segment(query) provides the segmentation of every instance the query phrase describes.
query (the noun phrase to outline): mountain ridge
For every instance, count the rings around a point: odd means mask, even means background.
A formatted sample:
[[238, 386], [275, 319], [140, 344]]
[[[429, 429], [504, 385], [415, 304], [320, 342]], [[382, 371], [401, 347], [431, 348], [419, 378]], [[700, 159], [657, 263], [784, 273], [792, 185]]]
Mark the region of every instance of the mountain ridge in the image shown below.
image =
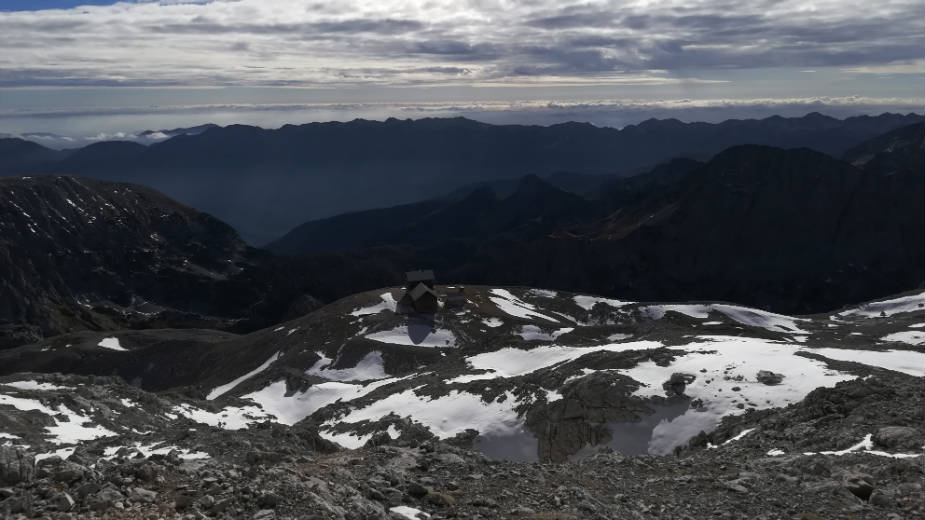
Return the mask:
[[0, 175], [48, 173], [77, 175], [150, 185], [185, 203], [208, 212], [232, 224], [252, 243], [266, 243], [303, 221], [355, 210], [412, 202], [476, 182], [534, 174], [544, 176], [560, 171], [599, 175], [631, 173], [679, 156], [703, 159], [735, 144], [753, 143], [787, 147], [804, 145], [836, 156], [864, 140], [921, 119], [918, 115], [886, 115], [838, 119], [812, 116], [755, 120], [729, 120], [718, 124], [685, 123], [630, 125], [620, 130], [590, 125], [556, 125], [552, 126], [492, 125], [462, 118], [312, 123], [286, 126], [273, 130], [241, 125], [210, 127], [195, 135], [182, 134], [141, 149], [121, 144], [120, 158], [100, 155], [90, 160], [70, 160], [79, 151], [53, 152], [46, 157], [11, 154], [0, 156]]

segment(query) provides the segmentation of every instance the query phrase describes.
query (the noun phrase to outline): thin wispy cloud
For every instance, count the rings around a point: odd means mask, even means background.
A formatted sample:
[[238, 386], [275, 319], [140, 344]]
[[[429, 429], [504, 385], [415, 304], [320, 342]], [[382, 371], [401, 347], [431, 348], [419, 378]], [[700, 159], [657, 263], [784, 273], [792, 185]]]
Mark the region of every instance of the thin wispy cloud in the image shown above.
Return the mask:
[[0, 13], [0, 86], [176, 85], [299, 86], [529, 84], [597, 81], [666, 83], [710, 81], [731, 70], [786, 67], [801, 70], [833, 67], [851, 74], [925, 74], [921, 60], [925, 37], [921, 24], [925, 6], [920, 0], [890, 0], [879, 2], [845, 0], [797, 1], [792, 0], [724, 1], [559, 1], [459, 0], [377, 1], [346, 0], [335, 3], [293, 0], [160, 1]]

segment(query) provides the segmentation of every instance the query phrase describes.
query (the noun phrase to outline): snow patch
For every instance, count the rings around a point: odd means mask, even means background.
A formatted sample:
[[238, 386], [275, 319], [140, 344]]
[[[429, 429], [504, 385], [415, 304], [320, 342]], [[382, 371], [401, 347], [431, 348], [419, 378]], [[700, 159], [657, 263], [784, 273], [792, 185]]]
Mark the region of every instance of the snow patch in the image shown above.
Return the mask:
[[265, 411], [256, 406], [234, 407], [227, 407], [218, 412], [212, 412], [195, 407], [189, 404], [183, 403], [173, 408], [174, 412], [196, 422], [229, 430], [236, 430], [247, 428], [251, 423], [260, 422], [270, 419]]
[[454, 390], [445, 396], [434, 398], [416, 395], [413, 388], [403, 392], [390, 395], [363, 408], [355, 409], [339, 419], [333, 420], [338, 424], [347, 424], [365, 421], [376, 421], [392, 413], [402, 417], [408, 417], [428, 428], [435, 435], [440, 438], [452, 437], [469, 429], [476, 429], [483, 435], [497, 435], [508, 434], [520, 431], [522, 425], [515, 410], [516, 403], [514, 395], [510, 392], [503, 394], [503, 399], [485, 403], [479, 395]]
[[[653, 305], [644, 307], [640, 310], [644, 315], [652, 319], [661, 319], [669, 311], [680, 313], [696, 319], [708, 319], [711, 312], [717, 311], [739, 323], [744, 325], [763, 328], [774, 332], [809, 334], [811, 333], [800, 328], [796, 323], [801, 321], [805, 322], [809, 320], [769, 312], [757, 309], [724, 304], [678, 304], [676, 305]], [[716, 322], [707, 322], [714, 325]]]
[[[173, 451], [177, 451], [179, 459], [186, 460], [197, 460], [210, 458], [209, 454], [204, 452], [196, 452], [170, 445], [165, 446], [161, 446], [162, 442], [157, 442], [152, 444], [144, 445], [137, 441], [133, 446], [126, 446], [124, 447], [142, 454], [143, 458], [148, 458], [154, 455], [166, 455]], [[110, 460], [116, 456], [123, 446], [112, 446], [104, 449], [104, 459]]]
[[580, 295], [576, 295], [573, 299], [577, 305], [587, 311], [591, 311], [594, 306], [599, 303], [615, 308], [619, 308], [633, 303], [635, 302], [624, 301], [599, 297]]
[[282, 352], [277, 352], [262, 364], [253, 370], [243, 375], [224, 385], [217, 387], [210, 391], [206, 398], [208, 400], [213, 400], [228, 392], [244, 381], [247, 380], [268, 368], [269, 366], [280, 358]]
[[[921, 293], [882, 301], [868, 303], [855, 308], [846, 310], [837, 314], [837, 316], [846, 317], [856, 316], [869, 318], [888, 317], [896, 314], [917, 311], [925, 311], [925, 292]], [[831, 316], [830, 319], [837, 319], [836, 316]]]
[[397, 378], [391, 378], [370, 383], [366, 385], [344, 383], [333, 381], [313, 385], [303, 392], [297, 392], [287, 396], [286, 380], [277, 381], [258, 391], [241, 397], [255, 402], [265, 411], [275, 416], [278, 422], [288, 425], [295, 424], [316, 411], [328, 405], [338, 401], [349, 401], [363, 396], [382, 386], [398, 380]]
[[101, 340], [98, 344], [98, 346], [104, 348], [117, 351], [127, 351], [127, 349], [121, 346], [119, 339], [115, 337], [109, 337]]
[[397, 303], [390, 291], [379, 295], [382, 301], [374, 305], [354, 310], [350, 314], [353, 316], [361, 316], [379, 313], [386, 310], [390, 310], [394, 313], [396, 310]]
[[408, 506], [396, 506], [390, 508], [389, 511], [398, 515], [407, 520], [426, 520], [432, 516], [418, 509]]
[[523, 325], [518, 335], [521, 336], [524, 340], [531, 341], [553, 341], [562, 335], [570, 332], [575, 329], [570, 327], [561, 328], [551, 332], [545, 332], [535, 325]]
[[874, 455], [900, 459], [905, 458], [914, 458], [923, 456], [923, 453], [890, 453], [877, 450], [873, 450], [872, 434], [867, 434], [860, 442], [846, 449], [835, 451], [809, 452], [804, 452], [803, 455], [811, 456], [812, 455], [818, 455], [841, 456], [853, 453], [864, 453]]
[[925, 354], [919, 352], [904, 350], [891, 350], [883, 351], [861, 350], [830, 348], [804, 348], [804, 352], [817, 354], [831, 359], [843, 361], [851, 361], [895, 371], [918, 377], [925, 377]]
[[51, 452], [39, 454], [35, 455], [35, 462], [37, 463], [43, 460], [56, 456], [63, 460], [67, 459], [76, 451], [76, 447], [70, 447], [68, 448], [62, 448]]
[[[650, 446], [655, 453], [665, 453], [702, 431], [712, 431], [724, 416], [744, 413], [746, 408], [762, 409], [786, 406], [801, 400], [810, 392], [819, 387], [831, 387], [839, 382], [854, 379], [852, 375], [829, 370], [823, 362], [792, 355], [799, 351], [796, 345], [762, 339], [738, 337], [706, 336], [707, 343], [699, 342], [672, 348], [689, 352], [677, 358], [669, 366], [660, 366], [650, 361], [618, 372], [642, 383], [633, 395], [644, 397], [664, 396], [665, 392], [662, 386], [675, 372], [697, 376], [683, 391], [688, 396], [703, 403], [700, 408], [692, 408], [670, 421], [664, 421], [655, 428]], [[758, 370], [768, 370], [785, 376], [781, 384], [770, 386], [756, 380]]]
[[383, 379], [388, 377], [384, 369], [384, 362], [381, 352], [377, 351], [372, 351], [367, 354], [352, 368], [339, 369], [327, 368], [333, 360], [321, 354], [321, 358], [305, 373], [309, 375], [313, 375], [336, 381], [350, 381], [373, 380]]
[[555, 323], [559, 323], [559, 320], [543, 314], [536, 312], [536, 307], [521, 300], [508, 291], [503, 289], [493, 289], [489, 292], [495, 296], [488, 297], [500, 310], [512, 316], [520, 318], [540, 318]]
[[498, 377], [515, 377], [523, 375], [545, 368], [568, 362], [590, 353], [602, 351], [619, 352], [634, 350], [647, 350], [662, 347], [661, 343], [653, 341], [638, 341], [634, 342], [586, 347], [547, 346], [526, 350], [511, 348], [506, 348], [469, 357], [467, 361], [471, 368], [490, 371], [487, 373], [462, 376], [453, 381], [468, 378], [469, 381], [483, 379], [492, 379]]
[[413, 324], [399, 326], [391, 330], [381, 331], [365, 335], [366, 338], [383, 343], [425, 347], [456, 347], [456, 337], [451, 331], [444, 329], [431, 329], [429, 325], [421, 325], [417, 326]]
[[52, 416], [55, 421], [55, 426], [48, 426], [45, 428], [53, 438], [48, 440], [55, 444], [75, 444], [82, 441], [92, 440], [103, 437], [115, 436], [117, 434], [99, 425], [95, 426], [88, 426], [87, 424], [92, 422], [92, 419], [79, 414], [62, 405], [58, 405], [57, 414], [64, 415], [69, 420], [63, 421], [58, 419], [58, 415]]
[[902, 331], [890, 334], [881, 338], [880, 341], [887, 342], [900, 342], [912, 345], [921, 345], [925, 344], [925, 331]]
[[0, 385], [4, 385], [22, 390], [56, 391], [67, 390], [73, 390], [75, 387], [61, 386], [44, 382], [39, 382], [32, 380], [28, 380], [26, 381], [19, 381], [8, 383], [0, 383]]

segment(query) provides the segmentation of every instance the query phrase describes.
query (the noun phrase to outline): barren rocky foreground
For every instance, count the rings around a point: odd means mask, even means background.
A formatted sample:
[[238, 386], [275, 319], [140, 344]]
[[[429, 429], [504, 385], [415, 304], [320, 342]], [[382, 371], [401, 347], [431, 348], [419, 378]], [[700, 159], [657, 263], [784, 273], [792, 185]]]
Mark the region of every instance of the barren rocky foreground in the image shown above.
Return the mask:
[[912, 293], [816, 316], [787, 316], [721, 303], [647, 304], [523, 288], [440, 287], [443, 310], [434, 318], [402, 314], [394, 302], [399, 289], [374, 291], [347, 298], [298, 319], [248, 335], [182, 330], [153, 330], [70, 334], [3, 353], [4, 374], [0, 379], [0, 510], [8, 518], [538, 518], [787, 518], [919, 518], [925, 511], [925, 356], [921, 344], [924, 295]]

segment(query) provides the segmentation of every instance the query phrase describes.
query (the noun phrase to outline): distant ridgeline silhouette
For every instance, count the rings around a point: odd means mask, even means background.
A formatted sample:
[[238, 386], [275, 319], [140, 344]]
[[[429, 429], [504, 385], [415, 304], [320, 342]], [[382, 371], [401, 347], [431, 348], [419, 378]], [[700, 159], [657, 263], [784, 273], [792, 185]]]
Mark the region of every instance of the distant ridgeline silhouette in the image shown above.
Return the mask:
[[921, 120], [921, 116], [888, 114], [837, 119], [814, 113], [800, 118], [771, 117], [759, 120], [732, 120], [714, 124], [652, 119], [620, 130], [570, 122], [551, 126], [491, 125], [461, 118], [315, 123], [270, 130], [247, 126], [205, 127], [196, 135], [183, 134], [147, 147], [131, 142], [102, 142], [74, 150], [58, 151], [17, 139], [0, 139], [0, 175], [57, 173], [144, 184], [232, 224], [251, 244], [263, 244], [279, 237], [302, 222], [346, 212], [417, 201], [441, 195], [469, 184], [534, 175], [568, 191], [592, 187], [606, 176], [622, 176], [640, 172], [678, 156], [704, 160], [726, 148], [740, 144], [760, 144], [785, 148], [805, 147], [836, 156], [870, 138]]
[[[517, 285], [566, 290], [642, 301], [724, 300], [786, 313], [820, 312], [921, 287], [925, 262], [925, 123], [918, 122], [857, 144], [840, 160], [806, 148], [786, 149], [752, 145], [731, 147], [705, 162], [687, 159], [671, 160], [643, 174], [625, 178], [605, 177], [589, 183], [585, 176], [528, 177], [472, 184], [438, 199], [307, 222], [271, 245], [272, 252], [248, 247], [230, 226], [146, 187], [65, 176], [31, 176], [0, 179], [0, 344], [2, 349], [68, 331], [177, 327], [251, 331], [300, 316], [326, 302], [366, 290], [395, 285], [408, 266], [427, 266], [454, 284]], [[464, 296], [443, 287], [440, 297], [448, 313], [458, 308]], [[428, 276], [410, 279], [409, 287], [424, 302], [428, 294]]]

